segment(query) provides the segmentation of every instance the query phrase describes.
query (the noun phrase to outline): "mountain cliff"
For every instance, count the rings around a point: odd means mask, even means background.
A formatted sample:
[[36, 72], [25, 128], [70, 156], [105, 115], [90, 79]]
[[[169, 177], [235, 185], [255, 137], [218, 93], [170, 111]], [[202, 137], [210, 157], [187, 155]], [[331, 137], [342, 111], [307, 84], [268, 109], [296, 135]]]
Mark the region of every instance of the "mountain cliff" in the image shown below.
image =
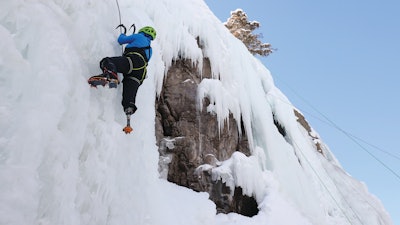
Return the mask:
[[0, 24], [1, 49], [0, 62], [0, 206], [0, 224], [234, 224], [391, 224], [390, 218], [379, 200], [369, 194], [366, 186], [346, 173], [316, 132], [303, 116], [275, 86], [270, 72], [248, 52], [245, 46], [231, 34], [212, 13], [202, 0], [119, 0], [122, 23], [140, 26], [151, 25], [157, 29], [157, 38], [153, 43], [153, 57], [148, 66], [148, 77], [140, 88], [137, 97], [138, 110], [132, 118], [133, 134], [125, 135], [121, 130], [125, 123], [121, 105], [121, 89], [90, 89], [86, 82], [88, 77], [99, 73], [98, 62], [102, 57], [120, 55], [121, 49], [117, 44], [118, 7], [113, 1], [103, 2], [84, 0], [78, 2], [59, 0], [46, 1], [34, 0], [1, 1]]

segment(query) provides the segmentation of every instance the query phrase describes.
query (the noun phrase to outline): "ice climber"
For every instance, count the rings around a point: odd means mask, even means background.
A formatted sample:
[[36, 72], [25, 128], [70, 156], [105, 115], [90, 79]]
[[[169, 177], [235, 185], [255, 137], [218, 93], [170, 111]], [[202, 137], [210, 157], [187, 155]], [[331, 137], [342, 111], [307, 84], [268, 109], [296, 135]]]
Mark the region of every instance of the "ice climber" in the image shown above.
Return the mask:
[[100, 62], [100, 68], [102, 69], [103, 73], [99, 75], [90, 77], [88, 83], [93, 86], [108, 84], [110, 88], [116, 88], [119, 83], [118, 74], [116, 73], [123, 73], [123, 81], [122, 104], [125, 114], [128, 116], [132, 115], [137, 109], [135, 102], [137, 92], [139, 87], [144, 82], [142, 81], [146, 78], [147, 66], [152, 54], [151, 42], [156, 38], [156, 32], [154, 28], [146, 25], [145, 27], [141, 28], [137, 34], [127, 35], [122, 32], [118, 38], [118, 42], [120, 45], [127, 44], [122, 56], [114, 57], [105, 57]]

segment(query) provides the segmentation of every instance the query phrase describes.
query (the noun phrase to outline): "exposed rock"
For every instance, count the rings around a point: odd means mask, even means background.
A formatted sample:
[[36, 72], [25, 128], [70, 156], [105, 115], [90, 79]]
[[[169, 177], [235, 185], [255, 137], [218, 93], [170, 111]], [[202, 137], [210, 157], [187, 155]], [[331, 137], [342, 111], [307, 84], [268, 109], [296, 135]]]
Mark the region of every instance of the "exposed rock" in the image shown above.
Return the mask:
[[[239, 134], [237, 123], [242, 121], [236, 121], [231, 114], [224, 127], [219, 132], [217, 117], [202, 109], [198, 109], [197, 94], [197, 87], [203, 78], [211, 78], [210, 62], [205, 58], [204, 63], [203, 74], [199, 74], [198, 70], [189, 60], [179, 60], [174, 62], [169, 70], [160, 96], [156, 103], [156, 134], [160, 155], [160, 174], [171, 182], [199, 191], [208, 192], [212, 200], [216, 203], [218, 212], [236, 212], [250, 216], [257, 214], [258, 210], [254, 198], [242, 195], [240, 187], [236, 188], [235, 193], [231, 193], [229, 188], [219, 180], [213, 182], [210, 173], [203, 171], [199, 175], [195, 170], [201, 165], [208, 164], [212, 166], [218, 166], [219, 161], [228, 160], [236, 150], [249, 156], [250, 152], [247, 139], [245, 134]], [[203, 103], [205, 109], [209, 103], [206, 98]]]
[[294, 113], [297, 118], [298, 118], [297, 120], [298, 124], [299, 122], [308, 133], [311, 138], [314, 142], [316, 148], [319, 153], [323, 154], [323, 150], [321, 146], [321, 142], [319, 138], [315, 135], [313, 135], [311, 127], [305, 118], [299, 111], [295, 110], [294, 109]]

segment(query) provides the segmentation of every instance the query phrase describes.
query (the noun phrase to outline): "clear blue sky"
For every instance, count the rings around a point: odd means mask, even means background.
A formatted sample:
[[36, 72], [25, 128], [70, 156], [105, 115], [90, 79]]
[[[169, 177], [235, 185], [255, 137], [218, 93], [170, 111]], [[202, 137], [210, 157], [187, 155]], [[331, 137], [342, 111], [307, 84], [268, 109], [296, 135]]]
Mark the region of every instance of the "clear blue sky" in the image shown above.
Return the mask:
[[[262, 0], [245, 1], [241, 0], [206, 0], [206, 2], [218, 18], [224, 23], [230, 15], [230, 11], [240, 8], [244, 10], [251, 21], [255, 20], [261, 22], [261, 28], [255, 31], [264, 35], [263, 42], [270, 42], [277, 51], [268, 57], [261, 59], [273, 75], [277, 87], [281, 89], [294, 105], [300, 109], [349, 174], [366, 183], [370, 192], [381, 200], [396, 225], [400, 225], [400, 153], [399, 143], [400, 133], [400, 0], [360, 0], [312, 1], [284, 0], [280, 1]], [[340, 129], [355, 136], [358, 144], [345, 135]], [[326, 118], [336, 125], [330, 125]], [[367, 151], [379, 159], [374, 159]], [[386, 168], [379, 161], [391, 169]]]

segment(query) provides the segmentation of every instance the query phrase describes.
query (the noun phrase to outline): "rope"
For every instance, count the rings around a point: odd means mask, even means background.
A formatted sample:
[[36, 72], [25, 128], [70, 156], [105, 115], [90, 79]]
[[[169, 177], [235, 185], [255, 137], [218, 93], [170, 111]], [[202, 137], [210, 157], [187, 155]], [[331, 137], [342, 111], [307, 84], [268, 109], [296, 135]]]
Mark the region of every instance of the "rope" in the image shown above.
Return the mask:
[[[121, 13], [119, 4], [118, 0], [116, 0], [117, 8], [118, 8], [119, 20], [119, 24], [122, 24]], [[124, 52], [123, 47], [121, 44], [121, 54], [123, 54], [123, 50]], [[119, 29], [120, 27], [120, 33], [122, 33], [122, 28], [120, 25]]]
[[[119, 4], [118, 0], [116, 0], [117, 8], [118, 8], [119, 18], [119, 24], [122, 24], [121, 15], [120, 7]], [[120, 31], [122, 34], [122, 30], [121, 29], [123, 28], [120, 27]]]

